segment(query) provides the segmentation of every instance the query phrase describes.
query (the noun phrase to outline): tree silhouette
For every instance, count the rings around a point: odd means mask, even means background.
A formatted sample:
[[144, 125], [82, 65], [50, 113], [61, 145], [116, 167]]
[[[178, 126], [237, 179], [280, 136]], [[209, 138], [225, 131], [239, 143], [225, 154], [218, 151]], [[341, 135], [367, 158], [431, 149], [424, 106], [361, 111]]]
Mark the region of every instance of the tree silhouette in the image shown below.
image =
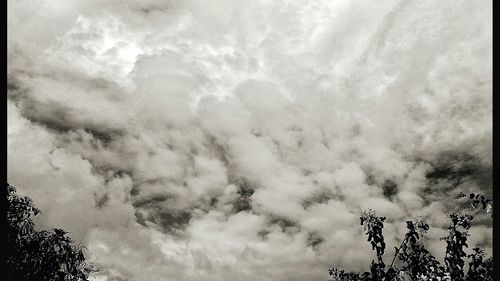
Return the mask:
[[60, 229], [52, 229], [52, 231], [40, 230], [36, 230], [33, 223], [32, 218], [40, 213], [29, 197], [20, 197], [16, 195], [16, 189], [7, 183], [7, 254], [8, 280], [12, 281], [23, 280], [55, 280], [59, 281], [88, 280], [89, 275], [95, 271], [93, 265], [87, 262], [82, 252], [83, 247], [75, 246], [64, 230]]
[[[387, 267], [382, 260], [386, 245], [384, 241], [383, 230], [385, 217], [378, 217], [373, 210], [366, 210], [361, 213], [360, 219], [372, 248], [376, 253], [377, 258], [371, 262], [370, 271], [360, 273], [348, 271], [334, 267], [328, 271], [332, 280], [345, 281], [373, 281], [377, 280], [388, 281], [411, 280], [428, 280], [435, 281], [442, 280], [465, 281], [474, 281], [493, 280], [493, 262], [492, 257], [486, 258], [483, 250], [476, 246], [473, 250], [473, 254], [467, 255], [464, 250], [468, 246], [467, 241], [468, 231], [474, 216], [463, 212], [459, 214], [453, 213], [449, 216], [450, 224], [448, 228], [448, 236], [440, 238], [446, 242], [446, 251], [443, 265], [421, 244], [421, 238], [429, 229], [429, 225], [419, 217], [406, 221], [407, 232], [400, 246], [395, 248], [395, 252], [391, 264]], [[472, 193], [468, 195], [460, 193], [456, 199], [466, 198], [474, 209], [480, 208], [488, 213], [492, 212], [492, 202], [483, 195]], [[465, 272], [465, 265], [467, 258], [469, 261], [467, 274]], [[395, 261], [399, 261], [396, 267]]]

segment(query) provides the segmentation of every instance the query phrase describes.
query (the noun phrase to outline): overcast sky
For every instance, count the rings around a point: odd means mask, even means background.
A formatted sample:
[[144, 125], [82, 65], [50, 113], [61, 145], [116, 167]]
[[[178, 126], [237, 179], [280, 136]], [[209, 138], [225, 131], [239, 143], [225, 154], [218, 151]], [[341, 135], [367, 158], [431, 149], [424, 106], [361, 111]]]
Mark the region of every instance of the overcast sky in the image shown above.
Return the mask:
[[[8, 2], [8, 179], [22, 195], [30, 196], [43, 213], [36, 222], [46, 228], [61, 227], [88, 248], [87, 256], [101, 270], [95, 280], [153, 281], [160, 280], [263, 280], [327, 280], [329, 268], [333, 265], [353, 270], [366, 270], [373, 255], [358, 220], [361, 209], [371, 208], [388, 217], [385, 230], [389, 254], [405, 231], [405, 220], [417, 214], [427, 219], [432, 228], [425, 241], [438, 258], [444, 256], [444, 242], [438, 239], [446, 234], [446, 215], [454, 207], [452, 198], [461, 191], [480, 191], [491, 195], [492, 82], [491, 1], [337, 1], [213, 0], [143, 1], [93, 0], [69, 1], [13, 0]], [[491, 247], [491, 225], [479, 222], [471, 231], [470, 243]]]

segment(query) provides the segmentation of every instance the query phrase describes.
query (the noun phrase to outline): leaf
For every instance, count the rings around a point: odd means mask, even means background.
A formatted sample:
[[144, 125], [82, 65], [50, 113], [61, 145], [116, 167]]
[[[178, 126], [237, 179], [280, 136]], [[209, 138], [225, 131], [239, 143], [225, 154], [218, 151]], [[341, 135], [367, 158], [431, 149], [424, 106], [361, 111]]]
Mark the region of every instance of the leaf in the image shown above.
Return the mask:
[[55, 228], [53, 229], [55, 233], [55, 234], [62, 237], [63, 236], [67, 234], [67, 232], [61, 229], [57, 229]]
[[486, 212], [488, 213], [492, 212], [492, 206], [489, 202], [487, 205]]

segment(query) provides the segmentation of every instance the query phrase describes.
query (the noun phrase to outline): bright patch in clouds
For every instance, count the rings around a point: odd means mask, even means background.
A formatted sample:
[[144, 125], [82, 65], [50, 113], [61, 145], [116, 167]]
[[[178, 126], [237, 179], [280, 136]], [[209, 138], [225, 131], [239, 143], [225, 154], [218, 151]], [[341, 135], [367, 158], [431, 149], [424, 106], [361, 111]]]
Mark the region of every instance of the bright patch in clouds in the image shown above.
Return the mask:
[[73, 28], [68, 31], [60, 38], [58, 38], [59, 43], [54, 47], [47, 50], [50, 60], [57, 65], [63, 64], [67, 67], [73, 67], [75, 71], [81, 71], [92, 77], [103, 77], [121, 83], [127, 83], [131, 79], [127, 78], [134, 68], [137, 58], [142, 52], [138, 41], [140, 41], [143, 35], [127, 31], [125, 26], [114, 17], [110, 16], [104, 17], [92, 17], [78, 16]]

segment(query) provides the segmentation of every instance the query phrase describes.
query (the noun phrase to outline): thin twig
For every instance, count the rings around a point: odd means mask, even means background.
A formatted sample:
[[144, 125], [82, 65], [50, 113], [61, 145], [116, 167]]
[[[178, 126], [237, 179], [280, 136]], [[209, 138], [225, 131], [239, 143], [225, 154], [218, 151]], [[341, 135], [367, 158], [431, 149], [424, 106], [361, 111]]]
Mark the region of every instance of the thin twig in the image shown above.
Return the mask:
[[81, 239], [78, 245], [79, 248], [81, 244], [84, 239], [85, 239], [86, 235], [85, 233], [82, 239]]
[[401, 248], [406, 242], [408, 238], [409, 237], [405, 237], [405, 238], [400, 245], [400, 247], [398, 247], [394, 256], [390, 265], [390, 268], [393, 268], [393, 263], [394, 265], [395, 260], [399, 253], [399, 251]]

